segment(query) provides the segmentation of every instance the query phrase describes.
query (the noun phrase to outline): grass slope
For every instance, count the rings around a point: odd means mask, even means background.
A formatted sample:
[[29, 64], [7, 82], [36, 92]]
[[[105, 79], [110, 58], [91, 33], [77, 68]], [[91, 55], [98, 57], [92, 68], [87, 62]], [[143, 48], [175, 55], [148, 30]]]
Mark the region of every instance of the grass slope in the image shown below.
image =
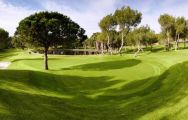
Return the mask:
[[12, 50], [10, 51], [4, 51], [0, 53], [0, 61], [11, 61], [12, 63], [8, 70], [0, 70], [0, 119], [3, 120], [186, 120], [188, 117], [188, 61], [188, 50], [182, 50], [175, 52], [165, 52], [159, 51], [155, 53], [145, 52], [135, 59], [133, 55], [115, 56], [51, 56], [49, 61], [50, 69], [49, 71], [42, 70], [43, 60], [41, 55], [30, 55], [26, 52]]

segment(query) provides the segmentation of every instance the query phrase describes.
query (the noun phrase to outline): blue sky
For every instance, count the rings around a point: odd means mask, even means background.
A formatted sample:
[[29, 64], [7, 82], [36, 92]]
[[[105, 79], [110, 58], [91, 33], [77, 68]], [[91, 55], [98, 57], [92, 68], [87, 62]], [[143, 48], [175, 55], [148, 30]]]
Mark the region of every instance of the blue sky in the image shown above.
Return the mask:
[[27, 16], [36, 12], [47, 10], [50, 11], [57, 11], [64, 14], [68, 16], [73, 20], [81, 25], [86, 31], [87, 35], [91, 35], [93, 32], [97, 32], [101, 30], [99, 29], [98, 25], [99, 21], [106, 15], [114, 12], [117, 8], [121, 8], [123, 6], [130, 6], [130, 7], [139, 11], [143, 13], [141, 25], [146, 25], [146, 24], [150, 25], [151, 28], [157, 32], [160, 32], [160, 26], [158, 23], [158, 19], [161, 13], [162, 14], [167, 13], [177, 17], [178, 16], [183, 16], [187, 18], [188, 18], [188, 14], [186, 13], [188, 10], [188, 1], [186, 0], [0, 0], [0, 27], [4, 28], [5, 30], [9, 31], [10, 35], [13, 35], [17, 26], [18, 26], [19, 21], [26, 17]]

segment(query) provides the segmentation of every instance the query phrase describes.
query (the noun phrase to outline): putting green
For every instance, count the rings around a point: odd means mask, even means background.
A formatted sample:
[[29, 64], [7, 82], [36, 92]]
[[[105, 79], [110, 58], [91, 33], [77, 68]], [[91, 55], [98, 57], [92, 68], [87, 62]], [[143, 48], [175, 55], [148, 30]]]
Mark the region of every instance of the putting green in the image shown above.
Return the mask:
[[88, 56], [49, 56], [49, 63], [50, 71], [43, 71], [43, 56], [35, 54], [30, 55], [26, 52], [18, 51], [9, 51], [2, 53], [1, 51], [0, 61], [11, 61], [12, 63], [7, 70], [0, 70], [0, 119], [5, 120], [86, 120], [186, 120], [188, 117], [188, 65], [188, 50], [181, 50], [177, 51], [165, 52], [161, 51], [154, 53], [146, 52], [141, 54], [135, 59], [132, 54], [126, 54], [122, 56], [115, 55], [113, 56], [104, 55]]

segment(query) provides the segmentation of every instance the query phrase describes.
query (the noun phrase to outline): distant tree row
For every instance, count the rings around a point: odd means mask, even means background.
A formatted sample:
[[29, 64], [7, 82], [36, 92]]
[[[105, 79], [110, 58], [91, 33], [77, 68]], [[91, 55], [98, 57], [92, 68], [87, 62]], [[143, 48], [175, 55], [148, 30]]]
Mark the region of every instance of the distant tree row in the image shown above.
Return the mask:
[[183, 17], [174, 17], [170, 15], [166, 14], [164, 14], [160, 16], [159, 20], [158, 20], [161, 26], [162, 31], [161, 34], [162, 37], [165, 41], [165, 48], [168, 52], [172, 47], [172, 43], [171, 42], [175, 41], [175, 49], [176, 51], [179, 47], [179, 44], [180, 40], [184, 41], [184, 48], [185, 46], [186, 40], [188, 33], [188, 24], [187, 20]]
[[175, 42], [175, 49], [176, 51], [179, 47], [179, 40], [184, 41], [184, 45], [185, 47], [186, 40], [188, 33], [188, 29], [187, 20], [183, 17], [178, 17], [176, 18], [170, 15], [166, 14], [160, 16], [159, 21], [162, 31], [160, 34], [156, 34], [148, 25], [142, 26], [138, 26], [140, 23], [142, 18], [142, 14], [136, 10], [132, 9], [129, 7], [122, 7], [121, 9], [117, 9], [113, 14], [110, 14], [106, 16], [99, 22], [99, 26], [101, 30], [101, 32], [95, 33], [89, 38], [85, 41], [84, 42], [85, 48], [95, 48], [100, 51], [103, 55], [105, 49], [110, 54], [114, 53], [113, 52], [121, 54], [122, 52], [122, 48], [125, 52], [127, 46], [132, 46], [135, 50], [135, 57], [141, 51], [143, 51], [143, 46], [147, 47], [150, 46], [150, 48], [151, 52], [153, 48], [153, 44], [160, 42], [160, 43], [164, 43], [165, 47], [165, 50], [170, 50]]

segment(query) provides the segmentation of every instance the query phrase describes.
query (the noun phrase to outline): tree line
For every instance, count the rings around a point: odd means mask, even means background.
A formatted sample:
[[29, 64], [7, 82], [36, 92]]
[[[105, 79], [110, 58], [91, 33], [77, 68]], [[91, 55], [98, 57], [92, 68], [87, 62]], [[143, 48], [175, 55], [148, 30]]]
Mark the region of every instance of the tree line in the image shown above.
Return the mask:
[[147, 48], [149, 45], [152, 52], [153, 46], [154, 44], [159, 43], [164, 43], [164, 47], [166, 51], [168, 51], [172, 48], [174, 43], [175, 43], [175, 50], [179, 49], [179, 44], [180, 40], [184, 40], [184, 46], [185, 46], [188, 33], [188, 24], [187, 20], [183, 17], [174, 17], [170, 15], [166, 14], [161, 15], [158, 20], [160, 25], [161, 25], [161, 33], [157, 34], [147, 25], [143, 26], [139, 25], [141, 23], [142, 17], [142, 13], [136, 10], [132, 9], [128, 6], [129, 7], [122, 7], [121, 9], [117, 9], [113, 14], [105, 15], [99, 23], [99, 26], [101, 30], [101, 32], [93, 33], [93, 35], [85, 41], [84, 42], [85, 48], [94, 48], [98, 50], [103, 54], [105, 49], [109, 54], [117, 53], [121, 54], [122, 50], [126, 51], [126, 46], [132, 46], [135, 50], [135, 57], [141, 51], [143, 51], [143, 46]]
[[165, 41], [165, 48], [168, 52], [171, 49], [172, 45], [171, 41], [172, 42], [175, 42], [175, 50], [179, 49], [179, 43], [181, 39], [184, 43], [184, 48], [186, 44], [186, 40], [188, 33], [188, 21], [183, 17], [176, 17], [166, 14], [164, 14], [160, 16], [159, 20], [158, 20], [161, 26], [161, 31], [162, 29], [161, 35], [162, 37]]
[[95, 48], [103, 54], [107, 51], [110, 54], [116, 53], [121, 54], [127, 50], [131, 46], [135, 51], [135, 56], [137, 56], [140, 51], [144, 51], [144, 48], [150, 48], [151, 52], [153, 49], [153, 45], [159, 43], [164, 43], [164, 48], [168, 51], [172, 49], [172, 46], [175, 42], [175, 50], [179, 50], [179, 42], [184, 41], [184, 48], [186, 44], [186, 39], [188, 35], [188, 24], [187, 20], [183, 17], [176, 17], [166, 14], [161, 15], [158, 20], [161, 27], [161, 33], [157, 34], [147, 25], [140, 25], [142, 18], [142, 13], [138, 11], [133, 9], [128, 6], [118, 9], [112, 14], [107, 15], [100, 20], [99, 25], [101, 32], [94, 33], [89, 39], [85, 34], [85, 30], [81, 27], [75, 22], [68, 17], [60, 13], [56, 12], [47, 12], [47, 11], [35, 13], [21, 20], [19, 24], [13, 37], [9, 37], [9, 33], [3, 29], [0, 29], [0, 49], [12, 47], [20, 48], [25, 49], [23, 48], [42, 49], [44, 52], [44, 67], [47, 71], [48, 67], [48, 50], [51, 49], [80, 48], [91, 49]]

